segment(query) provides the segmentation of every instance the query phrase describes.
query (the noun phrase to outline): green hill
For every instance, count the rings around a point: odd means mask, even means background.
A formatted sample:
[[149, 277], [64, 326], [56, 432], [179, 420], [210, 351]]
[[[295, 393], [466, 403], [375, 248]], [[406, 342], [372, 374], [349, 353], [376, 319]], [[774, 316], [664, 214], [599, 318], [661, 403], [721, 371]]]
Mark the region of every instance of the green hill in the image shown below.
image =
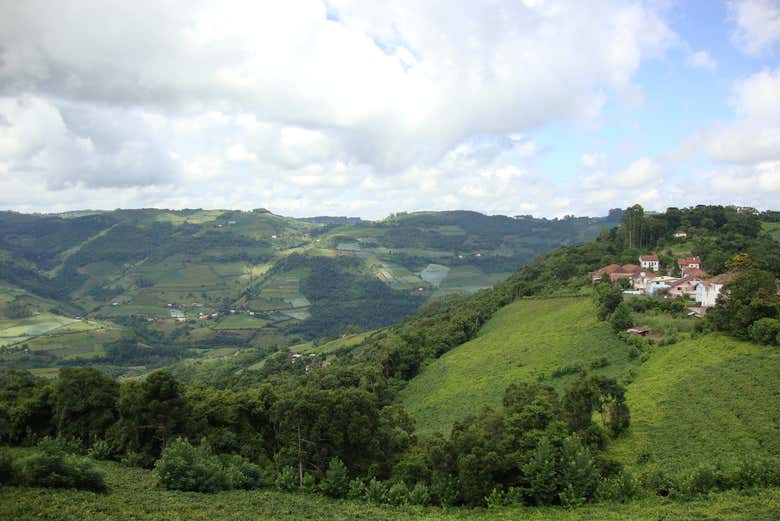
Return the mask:
[[[631, 364], [628, 358], [628, 346], [616, 337], [606, 323], [596, 321], [594, 305], [587, 299], [577, 298], [538, 299], [519, 300], [501, 309], [482, 329], [478, 337], [452, 350], [426, 367], [401, 393], [401, 400], [415, 419], [419, 433], [448, 432], [453, 422], [479, 410], [483, 406], [499, 407], [506, 387], [512, 382], [542, 379], [556, 387], [572, 381], [578, 365], [605, 376], [620, 377], [626, 374]], [[556, 378], [552, 375], [557, 371], [564, 374]]]
[[[630, 347], [616, 337], [607, 324], [596, 320], [594, 307], [587, 299], [523, 299], [503, 308], [481, 329], [477, 338], [454, 349], [426, 367], [401, 393], [401, 400], [415, 419], [419, 433], [447, 432], [453, 423], [485, 406], [500, 407], [504, 389], [512, 382], [542, 380], [557, 387], [570, 381], [571, 375], [554, 378], [555, 372], [568, 373], [577, 366], [627, 382], [627, 398], [632, 420], [628, 434], [614, 442], [610, 450], [614, 457], [629, 466], [641, 463], [657, 464], [666, 468], [689, 468], [699, 464], [720, 462], [731, 467], [751, 456], [780, 455], [780, 352], [776, 348], [738, 341], [724, 335], [713, 333], [665, 346], [652, 346], [644, 363], [628, 357]], [[604, 364], [604, 358], [609, 364], [593, 370], [589, 366]]]
[[627, 399], [632, 414], [632, 425], [626, 438], [616, 441], [612, 448], [614, 455], [627, 464], [635, 463], [637, 459], [670, 467], [720, 462], [730, 466], [751, 457], [765, 454], [780, 455], [780, 351], [776, 348], [738, 341], [720, 334], [709, 335], [653, 349], [648, 360], [636, 370], [636, 379], [628, 386]]

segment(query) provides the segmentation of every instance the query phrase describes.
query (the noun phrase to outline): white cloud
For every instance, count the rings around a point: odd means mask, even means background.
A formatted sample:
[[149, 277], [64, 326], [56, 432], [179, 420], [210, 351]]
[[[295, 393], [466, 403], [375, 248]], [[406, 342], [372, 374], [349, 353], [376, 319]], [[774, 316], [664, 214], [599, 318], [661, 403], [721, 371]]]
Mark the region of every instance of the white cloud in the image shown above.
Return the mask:
[[707, 51], [695, 51], [689, 53], [686, 59], [686, 63], [691, 67], [704, 69], [706, 70], [713, 71], [717, 69], [717, 63]]
[[[5, 4], [0, 22], [0, 200], [5, 207], [40, 210], [86, 207], [146, 206], [267, 207], [287, 214], [344, 213], [347, 208], [375, 218], [400, 209], [464, 207], [511, 214], [533, 211], [552, 215], [586, 210], [599, 213], [638, 185], [651, 182], [658, 166], [646, 158], [626, 168], [617, 195], [594, 182], [593, 201], [581, 201], [579, 186], [565, 189], [535, 173], [534, 162], [547, 152], [532, 136], [535, 129], [562, 121], [590, 122], [608, 102], [642, 98], [634, 78], [644, 60], [660, 55], [677, 40], [653, 7], [631, 0], [515, 2], [394, 2], [293, 0], [289, 2], [119, 1], [85, 0], [75, 3], [30, 0]], [[582, 161], [600, 172], [606, 167], [603, 155]], [[697, 59], [706, 66], [706, 53]]]
[[729, 4], [729, 10], [736, 26], [731, 38], [734, 45], [744, 52], [754, 55], [758, 55], [766, 51], [770, 51], [780, 39], [780, 4], [775, 0], [731, 0]]

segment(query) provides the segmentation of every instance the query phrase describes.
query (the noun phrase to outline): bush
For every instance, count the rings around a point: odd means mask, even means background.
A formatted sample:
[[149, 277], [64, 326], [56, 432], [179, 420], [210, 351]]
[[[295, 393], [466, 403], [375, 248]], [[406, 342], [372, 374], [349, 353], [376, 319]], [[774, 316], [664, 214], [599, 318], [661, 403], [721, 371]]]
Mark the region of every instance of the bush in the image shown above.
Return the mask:
[[80, 442], [75, 438], [59, 436], [55, 437], [46, 436], [37, 442], [36, 447], [43, 452], [47, 453], [64, 455], [65, 454], [83, 454], [83, 448]]
[[613, 477], [600, 479], [597, 488], [596, 497], [602, 501], [607, 501], [625, 503], [635, 498], [639, 495], [639, 487], [637, 481], [630, 473], [622, 472]]
[[248, 462], [243, 458], [237, 455], [215, 456], [205, 445], [193, 446], [186, 439], [178, 438], [163, 450], [161, 457], [155, 464], [155, 468], [160, 484], [167, 489], [202, 492], [212, 492], [240, 488], [255, 488], [261, 486], [261, 475], [259, 467]]
[[761, 318], [753, 323], [748, 330], [751, 339], [757, 343], [766, 344], [773, 344], [777, 343], [780, 336], [780, 320], [769, 318]]
[[365, 498], [368, 502], [375, 503], [383, 503], [387, 501], [387, 488], [385, 484], [373, 477], [367, 484], [365, 488]]
[[351, 499], [362, 499], [366, 497], [366, 485], [361, 479], [357, 478], [350, 481], [348, 490], [347, 497]]
[[430, 491], [433, 502], [441, 506], [451, 506], [456, 504], [460, 497], [459, 484], [457, 478], [447, 475], [442, 475], [436, 474], [431, 481]]
[[290, 466], [285, 466], [278, 472], [274, 481], [275, 487], [279, 490], [289, 492], [296, 491], [299, 487], [299, 481], [294, 468]]
[[321, 490], [325, 495], [336, 498], [343, 498], [349, 493], [350, 485], [348, 471], [343, 462], [338, 458], [334, 458], [330, 460], [328, 468], [325, 474], [325, 478], [321, 484]]
[[14, 473], [19, 484], [30, 486], [36, 486], [50, 488], [71, 488], [104, 492], [107, 488], [102, 474], [96, 471], [87, 460], [75, 456], [65, 455], [60, 452], [51, 452], [43, 451], [19, 460]]
[[97, 439], [92, 445], [87, 454], [94, 459], [99, 460], [109, 460], [113, 459], [114, 455], [113, 450], [110, 443], [105, 440]]
[[388, 490], [386, 494], [386, 499], [389, 504], [399, 506], [408, 504], [410, 500], [410, 493], [408, 488], [404, 482], [400, 481], [393, 484]]
[[409, 503], [416, 505], [428, 505], [431, 501], [431, 496], [429, 488], [426, 484], [422, 482], [418, 482], [412, 489], [409, 495]]

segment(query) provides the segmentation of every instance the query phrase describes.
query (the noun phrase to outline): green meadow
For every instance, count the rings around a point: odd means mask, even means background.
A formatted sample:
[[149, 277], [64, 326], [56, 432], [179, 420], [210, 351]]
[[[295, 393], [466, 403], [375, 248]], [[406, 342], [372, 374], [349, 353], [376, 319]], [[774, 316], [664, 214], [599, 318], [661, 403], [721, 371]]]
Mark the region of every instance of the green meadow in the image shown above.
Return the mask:
[[520, 300], [501, 309], [482, 329], [477, 338], [454, 349], [430, 364], [401, 392], [401, 400], [415, 419], [419, 433], [448, 432], [453, 422], [478, 411], [484, 406], [499, 407], [506, 387], [513, 382], [543, 380], [558, 387], [570, 382], [574, 374], [553, 378], [553, 372], [575, 363], [582, 364], [586, 369], [595, 361], [605, 365], [592, 373], [621, 378], [625, 375], [632, 364], [628, 358], [628, 347], [614, 335], [608, 325], [597, 321], [593, 305], [586, 299], [563, 298], [541, 300]]

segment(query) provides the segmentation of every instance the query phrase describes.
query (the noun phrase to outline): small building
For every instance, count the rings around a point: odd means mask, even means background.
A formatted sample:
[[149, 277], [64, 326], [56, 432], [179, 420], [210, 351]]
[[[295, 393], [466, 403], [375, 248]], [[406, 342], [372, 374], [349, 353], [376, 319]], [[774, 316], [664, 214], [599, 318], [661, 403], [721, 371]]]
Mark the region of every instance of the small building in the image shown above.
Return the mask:
[[681, 229], [676, 230], [673, 235], [676, 238], [680, 238], [684, 239], [687, 238], [688, 235], [686, 231]]
[[639, 290], [641, 294], [645, 291], [649, 283], [657, 277], [654, 274], [646, 271], [642, 271], [634, 276], [632, 279], [632, 288], [635, 290]]
[[701, 269], [701, 260], [698, 256], [694, 257], [681, 258], [677, 260], [677, 264], [681, 271], [685, 269], [695, 268], [697, 269]]
[[681, 273], [685, 276], [689, 276], [694, 277], [700, 279], [704, 279], [708, 277], [707, 273], [699, 268], [683, 268]]
[[652, 253], [648, 255], [642, 255], [639, 257], [640, 265], [642, 268], [651, 270], [655, 272], [658, 272], [660, 268], [660, 262], [658, 257]]
[[613, 272], [609, 275], [611, 282], [615, 282], [621, 279], [627, 278], [633, 281], [634, 277], [639, 275], [643, 271], [641, 266], [633, 264], [627, 264], [622, 266], [617, 270]]
[[700, 280], [694, 277], [686, 275], [670, 285], [668, 293], [670, 297], [677, 298], [685, 296], [691, 297], [692, 299], [696, 299], [696, 287], [700, 281]]
[[659, 291], [669, 290], [671, 284], [678, 280], [676, 277], [666, 276], [659, 276], [661, 277], [656, 277], [649, 281], [647, 283], [645, 290], [646, 294], [653, 297], [657, 295]]
[[650, 330], [646, 328], [638, 327], [634, 327], [627, 329], [625, 332], [632, 336], [647, 336], [650, 332]]
[[620, 270], [621, 266], [617, 264], [611, 264], [602, 268], [591, 273], [592, 279], [594, 283], [599, 282], [604, 275], [610, 275], [614, 272]]
[[730, 272], [713, 277], [707, 280], [699, 281], [696, 287], [696, 300], [700, 305], [702, 307], [707, 308], [715, 306], [718, 298], [724, 285], [735, 278], [735, 274]]

